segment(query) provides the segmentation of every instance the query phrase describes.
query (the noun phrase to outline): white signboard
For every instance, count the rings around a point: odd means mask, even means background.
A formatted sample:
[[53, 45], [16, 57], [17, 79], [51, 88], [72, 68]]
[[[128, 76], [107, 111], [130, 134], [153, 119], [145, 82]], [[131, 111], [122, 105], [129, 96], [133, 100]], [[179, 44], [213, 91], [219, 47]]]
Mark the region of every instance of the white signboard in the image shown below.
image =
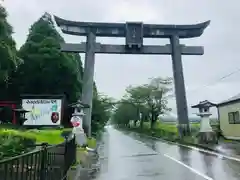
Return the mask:
[[61, 115], [62, 99], [22, 99], [22, 108], [30, 112], [26, 113], [26, 119], [27, 119], [24, 123], [24, 125], [60, 125], [61, 119]]

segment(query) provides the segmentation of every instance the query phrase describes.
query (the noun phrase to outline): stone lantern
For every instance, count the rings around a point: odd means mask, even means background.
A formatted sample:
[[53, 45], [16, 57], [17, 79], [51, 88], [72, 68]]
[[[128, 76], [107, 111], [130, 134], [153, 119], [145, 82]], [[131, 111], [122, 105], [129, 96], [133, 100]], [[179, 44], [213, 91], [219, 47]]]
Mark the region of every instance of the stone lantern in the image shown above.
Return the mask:
[[199, 110], [199, 111], [196, 115], [200, 116], [201, 117], [200, 126], [200, 130], [198, 136], [199, 143], [217, 143], [217, 136], [215, 132], [213, 130], [210, 124], [210, 116], [213, 114], [210, 112], [210, 108], [215, 106], [217, 105], [206, 100], [205, 101], [201, 101], [196, 105], [192, 106], [192, 108], [198, 108]]
[[87, 138], [83, 128], [83, 118], [85, 115], [83, 111], [84, 108], [89, 108], [89, 106], [85, 104], [83, 104], [80, 100], [75, 103], [70, 104], [69, 106], [73, 108], [74, 108], [74, 113], [73, 113], [70, 121], [71, 121], [73, 127], [72, 134], [74, 134], [75, 135], [77, 144], [81, 146], [87, 144]]
[[25, 116], [25, 114], [29, 112], [29, 111], [26, 110], [21, 107], [20, 108], [14, 109], [13, 110], [15, 113], [16, 117], [17, 125], [21, 125], [20, 126], [24, 125], [24, 123], [27, 119]]

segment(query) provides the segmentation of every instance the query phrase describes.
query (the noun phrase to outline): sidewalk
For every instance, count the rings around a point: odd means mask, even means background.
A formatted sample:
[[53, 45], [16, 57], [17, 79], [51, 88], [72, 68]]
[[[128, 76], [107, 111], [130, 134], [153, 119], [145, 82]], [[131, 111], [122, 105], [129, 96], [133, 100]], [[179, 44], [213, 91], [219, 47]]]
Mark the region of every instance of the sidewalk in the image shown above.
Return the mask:
[[196, 146], [204, 149], [212, 151], [225, 155], [233, 157], [238, 158], [240, 159], [240, 141], [226, 140], [222, 138], [223, 139], [220, 139], [218, 144], [217, 145], [199, 144], [192, 144], [192, 146]]
[[206, 150], [218, 153], [223, 155], [228, 156], [239, 159], [240, 161], [240, 141], [232, 140], [227, 140], [223, 138], [219, 139], [219, 140], [218, 144], [201, 144], [185, 141], [176, 141], [168, 139], [164, 139], [159, 137], [146, 135], [147, 136], [161, 140], [170, 142], [184, 145], [189, 146], [191, 146]]
[[240, 142], [236, 141], [227, 140], [221, 139], [219, 142], [219, 143], [215, 148], [217, 151], [222, 152], [222, 153], [227, 155], [232, 156], [239, 158], [240, 158]]
[[99, 169], [100, 168], [98, 154], [97, 152], [85, 151], [87, 150], [83, 151], [83, 150], [78, 148], [76, 153], [77, 157], [76, 159], [77, 159], [78, 164], [72, 167], [68, 173], [68, 177], [67, 180], [77, 180], [82, 179], [87, 180], [92, 179], [92, 178]]
[[[172, 143], [176, 143], [180, 145], [182, 144], [183, 145], [196, 147], [201, 149], [210, 151], [214, 152], [227, 156], [235, 158], [240, 160], [240, 141], [232, 140], [227, 140], [223, 138], [219, 139], [219, 143], [215, 145], [207, 144], [200, 144], [188, 141], [178, 141], [166, 138], [162, 138], [157, 136], [151, 135], [147, 135], [143, 133], [138, 132], [134, 132], [140, 134], [141, 134], [148, 137], [153, 138]], [[125, 129], [125, 132], [133, 132], [135, 131], [130, 131]]]

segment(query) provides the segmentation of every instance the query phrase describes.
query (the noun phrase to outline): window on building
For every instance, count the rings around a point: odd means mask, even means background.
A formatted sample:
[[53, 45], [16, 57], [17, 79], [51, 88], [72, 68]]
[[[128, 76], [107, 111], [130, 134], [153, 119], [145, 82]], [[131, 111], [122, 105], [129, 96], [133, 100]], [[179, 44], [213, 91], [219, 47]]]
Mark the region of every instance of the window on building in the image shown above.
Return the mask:
[[237, 111], [235, 115], [235, 124], [240, 124], [240, 120], [239, 111]]
[[229, 112], [228, 115], [229, 124], [233, 124], [234, 122], [233, 116], [233, 112]]
[[240, 120], [239, 111], [235, 111], [237, 112], [229, 112], [228, 115], [229, 124], [240, 124]]

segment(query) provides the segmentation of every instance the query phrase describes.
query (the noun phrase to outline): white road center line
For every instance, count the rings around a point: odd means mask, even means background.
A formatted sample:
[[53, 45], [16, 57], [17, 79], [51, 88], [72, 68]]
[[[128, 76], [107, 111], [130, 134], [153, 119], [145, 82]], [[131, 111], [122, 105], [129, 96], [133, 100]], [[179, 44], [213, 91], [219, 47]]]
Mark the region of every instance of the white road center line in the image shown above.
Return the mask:
[[200, 172], [195, 169], [194, 169], [191, 167], [176, 159], [166, 154], [164, 154], [164, 156], [170, 159], [183, 166], [190, 170], [196, 174], [202, 177], [207, 180], [214, 180], [214, 179], [208, 176], [207, 176], [204, 174]]

